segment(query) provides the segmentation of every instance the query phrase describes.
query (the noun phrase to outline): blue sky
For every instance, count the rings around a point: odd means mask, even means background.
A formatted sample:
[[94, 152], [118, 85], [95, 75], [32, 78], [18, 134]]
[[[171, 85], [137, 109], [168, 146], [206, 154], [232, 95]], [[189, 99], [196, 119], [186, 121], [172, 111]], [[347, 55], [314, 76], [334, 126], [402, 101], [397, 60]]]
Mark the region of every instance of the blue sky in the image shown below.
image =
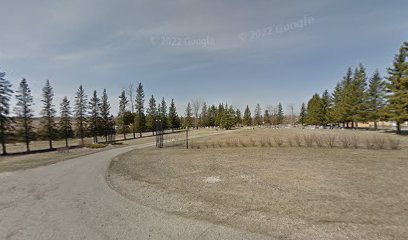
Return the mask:
[[226, 102], [242, 109], [248, 104], [253, 109], [258, 102], [263, 107], [281, 102], [285, 106], [292, 103], [296, 109], [314, 93], [333, 88], [336, 82], [340, 80], [349, 66], [353, 67], [362, 61], [370, 74], [377, 68], [384, 75], [400, 45], [408, 39], [408, 1], [339, 1], [321, 0], [303, 1], [239, 0], [209, 1], [187, 0], [162, 1], [156, 0], [129, 0], [119, 1], [97, 0], [75, 0], [65, 1], [43, 0], [36, 1], [2, 0], [0, 11], [0, 70], [7, 72], [7, 77], [16, 87], [23, 76], [28, 80], [36, 102], [35, 109], [37, 115], [41, 106], [41, 89], [48, 78], [54, 87], [56, 106], [65, 95], [72, 100], [75, 91], [81, 83], [89, 96], [94, 89], [101, 93], [105, 87], [111, 99], [112, 111], [116, 116], [119, 93], [131, 83], [143, 82], [146, 98], [152, 94], [158, 99], [164, 97], [169, 101], [174, 96], [179, 113], [183, 115], [187, 101], [199, 97], [209, 103]]

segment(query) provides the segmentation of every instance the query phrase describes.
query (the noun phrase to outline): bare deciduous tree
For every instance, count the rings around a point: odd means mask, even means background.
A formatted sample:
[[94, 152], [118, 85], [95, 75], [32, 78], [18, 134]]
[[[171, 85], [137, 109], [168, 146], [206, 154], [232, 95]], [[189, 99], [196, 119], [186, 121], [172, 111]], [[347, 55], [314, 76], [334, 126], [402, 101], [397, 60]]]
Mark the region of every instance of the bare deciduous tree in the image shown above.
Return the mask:
[[197, 130], [198, 128], [198, 121], [199, 113], [204, 101], [201, 99], [197, 98], [190, 100], [194, 116], [194, 125]]

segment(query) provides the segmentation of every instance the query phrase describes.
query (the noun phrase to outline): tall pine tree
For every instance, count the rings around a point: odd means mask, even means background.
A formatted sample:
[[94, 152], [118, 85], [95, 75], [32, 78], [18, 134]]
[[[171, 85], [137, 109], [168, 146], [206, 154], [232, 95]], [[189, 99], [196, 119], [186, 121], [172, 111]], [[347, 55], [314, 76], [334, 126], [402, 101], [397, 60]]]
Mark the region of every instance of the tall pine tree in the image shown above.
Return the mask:
[[244, 112], [243, 121], [244, 125], [249, 126], [253, 125], [252, 124], [252, 121], [251, 112], [248, 105], [247, 105]]
[[65, 146], [69, 148], [68, 142], [68, 138], [73, 136], [71, 135], [73, 135], [71, 119], [72, 114], [71, 111], [70, 103], [66, 96], [65, 96], [62, 101], [60, 105], [60, 112], [61, 118], [60, 116], [59, 126], [61, 135], [65, 140]]
[[135, 116], [136, 128], [139, 133], [139, 137], [142, 137], [142, 132], [145, 130], [146, 126], [145, 120], [144, 105], [144, 92], [143, 87], [141, 83], [139, 83], [136, 92], [135, 105], [136, 113], [135, 111]]
[[192, 108], [190, 103], [189, 102], [186, 108], [185, 118], [184, 121], [185, 121], [184, 124], [185, 128], [190, 129], [188, 128], [192, 127]]
[[43, 106], [41, 113], [42, 117], [42, 124], [43, 130], [47, 137], [49, 142], [49, 149], [53, 149], [52, 141], [56, 136], [56, 132], [55, 115], [56, 111], [53, 102], [54, 95], [53, 90], [50, 84], [49, 79], [48, 81], [47, 79], [46, 84], [42, 90], [42, 94], [43, 98], [42, 100]]
[[262, 125], [262, 114], [260, 104], [257, 104], [254, 111], [254, 124], [259, 126]]
[[303, 126], [306, 122], [307, 113], [305, 103], [302, 103], [299, 116], [299, 120], [298, 122]]
[[170, 104], [168, 118], [168, 124], [169, 128], [171, 128], [173, 132], [175, 128], [178, 128], [178, 118], [176, 110], [176, 105], [175, 107], [174, 99], [172, 99]]
[[103, 92], [101, 99], [100, 112], [101, 119], [101, 123], [103, 130], [103, 131], [105, 138], [105, 142], [108, 142], [108, 138], [113, 134], [113, 126], [112, 122], [113, 117], [111, 116], [110, 111], [111, 107], [108, 99], [108, 95], [106, 91], [106, 89], [104, 89]]
[[11, 97], [13, 92], [11, 88], [12, 86], [9, 81], [5, 78], [6, 74], [4, 72], [0, 72], [0, 139], [2, 146], [2, 154], [5, 155], [7, 154], [6, 145], [13, 131], [12, 120], [13, 119], [9, 116], [10, 112], [10, 103]]
[[374, 122], [374, 128], [376, 131], [378, 127], [377, 124], [378, 121], [381, 120], [382, 110], [385, 104], [385, 91], [384, 86], [385, 88], [385, 83], [382, 79], [380, 75], [378, 70], [376, 70], [370, 80], [367, 92], [367, 108], [368, 120]]
[[387, 92], [387, 105], [385, 108], [387, 117], [396, 123], [397, 134], [401, 134], [401, 124], [408, 120], [408, 65], [407, 61], [408, 53], [408, 42], [404, 42], [402, 46], [400, 47], [399, 52], [394, 58], [393, 66], [390, 68], [388, 68], [388, 74], [386, 86]]
[[96, 143], [98, 142], [98, 136], [101, 129], [101, 122], [100, 111], [101, 103], [96, 90], [94, 90], [93, 94], [89, 101], [89, 108], [88, 106], [89, 112], [89, 116], [88, 125], [89, 131], [90, 131], [93, 138], [93, 142]]
[[15, 110], [18, 117], [20, 127], [23, 131], [24, 137], [24, 141], [26, 145], [26, 151], [30, 153], [30, 142], [32, 137], [33, 131], [32, 121], [33, 113], [32, 107], [33, 103], [33, 98], [31, 94], [31, 91], [25, 78], [23, 78], [19, 86], [16, 97], [17, 98], [17, 102]]
[[122, 131], [124, 139], [126, 140], [126, 109], [129, 102], [127, 99], [125, 90], [123, 90], [120, 95], [119, 98], [119, 106], [118, 121], [121, 126]]
[[76, 93], [75, 100], [74, 111], [75, 113], [76, 127], [78, 131], [79, 135], [81, 139], [81, 145], [84, 145], [85, 129], [86, 125], [87, 105], [87, 97], [83, 88], [81, 84]]
[[149, 104], [148, 107], [146, 111], [146, 128], [152, 132], [154, 136], [155, 126], [155, 122], [158, 118], [158, 110], [156, 106], [156, 101], [153, 94], [149, 100]]

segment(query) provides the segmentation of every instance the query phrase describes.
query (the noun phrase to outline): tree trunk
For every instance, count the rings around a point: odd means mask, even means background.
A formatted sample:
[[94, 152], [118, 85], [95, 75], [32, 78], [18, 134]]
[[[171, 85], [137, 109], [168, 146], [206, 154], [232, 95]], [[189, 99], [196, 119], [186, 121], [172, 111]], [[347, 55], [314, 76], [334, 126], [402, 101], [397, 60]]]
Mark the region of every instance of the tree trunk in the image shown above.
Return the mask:
[[400, 122], [397, 122], [396, 125], [397, 134], [401, 134], [401, 131]]
[[66, 134], [65, 141], [66, 148], [68, 148], [68, 139], [67, 135], [69, 134]]
[[139, 132], [139, 136], [141, 139], [142, 135], [142, 131]]
[[51, 151], [53, 149], [52, 140], [53, 139], [49, 138], [49, 147]]
[[376, 130], [378, 130], [377, 121], [374, 121], [374, 130], [378, 131]]
[[4, 139], [2, 141], [2, 155], [7, 155], [6, 147]]

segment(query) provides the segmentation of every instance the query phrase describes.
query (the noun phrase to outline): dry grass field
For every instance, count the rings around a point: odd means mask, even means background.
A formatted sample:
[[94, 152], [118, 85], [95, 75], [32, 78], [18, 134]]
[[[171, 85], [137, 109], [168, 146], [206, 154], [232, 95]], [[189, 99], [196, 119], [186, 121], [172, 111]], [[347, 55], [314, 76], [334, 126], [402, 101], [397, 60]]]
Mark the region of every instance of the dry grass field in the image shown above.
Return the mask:
[[408, 139], [384, 133], [344, 130], [272, 129], [248, 129], [234, 131], [222, 135], [193, 139], [191, 143], [192, 149], [172, 148], [158, 149], [154, 148], [135, 150], [116, 159], [111, 163], [108, 179], [113, 188], [129, 198], [150, 207], [189, 218], [198, 219], [262, 234], [280, 239], [406, 239], [408, 232]]
[[[36, 153], [18, 155], [0, 156], [0, 173], [28, 169], [43, 166], [78, 157], [94, 153], [100, 151], [108, 150], [114, 148], [153, 142], [155, 141], [151, 132], [143, 133], [143, 138], [132, 139], [133, 135], [129, 134], [127, 136], [127, 141], [121, 141], [116, 145], [108, 145], [107, 147], [99, 149], [83, 148], [79, 148], [67, 150], [64, 147], [66, 142], [61, 140], [53, 142], [54, 148], [62, 148], [59, 150], [50, 152]], [[7, 144], [8, 153], [25, 152], [25, 145], [22, 143], [18, 143], [16, 144]], [[42, 150], [48, 148], [48, 141], [33, 141], [30, 145], [32, 150]], [[218, 132], [214, 129], [201, 129], [196, 131], [192, 132], [191, 137], [210, 135]], [[70, 139], [69, 144], [72, 146], [80, 144], [80, 139]], [[91, 139], [88, 138], [84, 141], [86, 145], [92, 143]], [[116, 140], [123, 139], [123, 135], [116, 135]], [[99, 141], [104, 141], [101, 137]]]

